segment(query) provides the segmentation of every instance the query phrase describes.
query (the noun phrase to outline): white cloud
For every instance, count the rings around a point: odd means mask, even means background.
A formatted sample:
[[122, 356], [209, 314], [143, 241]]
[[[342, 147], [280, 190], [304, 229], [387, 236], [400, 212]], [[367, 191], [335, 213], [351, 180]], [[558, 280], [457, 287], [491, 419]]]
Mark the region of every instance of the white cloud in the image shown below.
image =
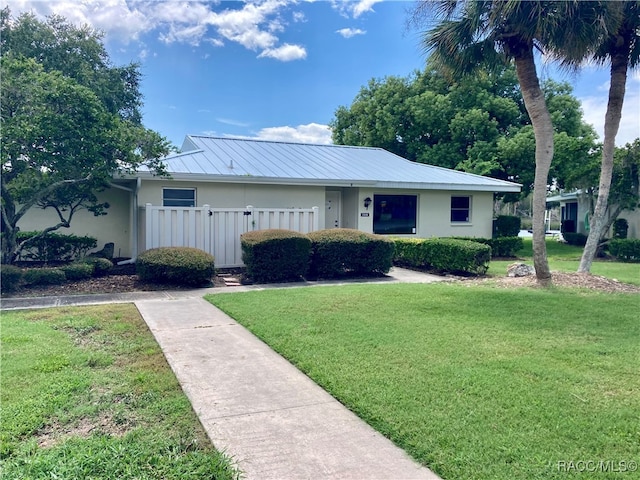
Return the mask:
[[294, 45], [286, 43], [279, 47], [266, 49], [257, 57], [260, 58], [273, 58], [282, 61], [288, 61], [304, 59], [307, 55], [306, 49], [298, 45]]
[[340, 12], [343, 16], [357, 18], [364, 13], [369, 12], [374, 12], [372, 6], [383, 1], [384, 0], [360, 0], [356, 1], [350, 0], [332, 0], [332, 6]]
[[302, 12], [294, 12], [292, 17], [294, 22], [297, 23], [303, 23], [307, 21], [305, 14]]
[[244, 122], [242, 122], [237, 120], [224, 118], [216, 118], [217, 122], [229, 125], [246, 128], [251, 124]]
[[[628, 79], [619, 131], [616, 137], [616, 146], [623, 146], [627, 143], [633, 142], [636, 138], [640, 138], [640, 75], [636, 74]], [[592, 125], [595, 129], [600, 138], [601, 142], [604, 138], [604, 122], [608, 99], [608, 83], [607, 88], [602, 96], [589, 96], [579, 97], [583, 109], [585, 122]], [[602, 91], [598, 87], [596, 91]]]
[[362, 14], [366, 12], [373, 11], [373, 5], [382, 1], [383, 0], [359, 0], [353, 7], [353, 14], [354, 18], [358, 17]]
[[345, 28], [338, 30], [335, 32], [341, 35], [345, 38], [351, 38], [357, 35], [362, 35], [366, 34], [366, 31], [360, 29], [348, 28]]
[[261, 129], [256, 136], [251, 138], [265, 140], [301, 143], [322, 144], [332, 144], [331, 131], [328, 125], [323, 125], [314, 123], [304, 125], [300, 125], [296, 127], [285, 126], [277, 127], [270, 127]]
[[[280, 15], [297, 0], [248, 0], [242, 3], [191, 1], [84, 0], [59, 0], [48, 2], [37, 0], [7, 0], [13, 15], [29, 10], [41, 18], [53, 14], [61, 15], [74, 24], [86, 24], [105, 33], [106, 39], [126, 43], [139, 40], [141, 35], [157, 31], [158, 38], [165, 43], [184, 43], [197, 46], [204, 42], [217, 46], [223, 46], [226, 41], [235, 42], [252, 51], [262, 51], [261, 56], [286, 61], [305, 58], [306, 52], [303, 47], [285, 44], [279, 45], [280, 40], [277, 34], [285, 32], [286, 24]], [[293, 21], [302, 21], [304, 16], [294, 11]], [[235, 5], [221, 10], [214, 8], [218, 5]]]

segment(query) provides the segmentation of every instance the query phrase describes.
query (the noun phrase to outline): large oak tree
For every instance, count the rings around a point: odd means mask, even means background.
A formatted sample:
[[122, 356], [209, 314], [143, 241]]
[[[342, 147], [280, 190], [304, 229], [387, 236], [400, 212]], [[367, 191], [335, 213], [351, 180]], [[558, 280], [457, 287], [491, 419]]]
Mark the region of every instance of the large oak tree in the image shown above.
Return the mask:
[[51, 17], [44, 23], [28, 13], [12, 19], [8, 8], [1, 11], [0, 47], [2, 51], [0, 97], [2, 140], [0, 159], [2, 169], [1, 204], [2, 246], [2, 263], [13, 263], [22, 247], [17, 240], [20, 221], [31, 208], [52, 209], [51, 222], [37, 236], [69, 226], [77, 210], [86, 209], [97, 215], [105, 214], [108, 205], [100, 202], [96, 194], [108, 187], [117, 175], [135, 172], [142, 164], [159, 174], [166, 173], [161, 158], [171, 151], [169, 142], [158, 133], [143, 127], [141, 111], [140, 74], [136, 64], [117, 67], [112, 65], [102, 43], [101, 34], [87, 27], [75, 27], [59, 17]]

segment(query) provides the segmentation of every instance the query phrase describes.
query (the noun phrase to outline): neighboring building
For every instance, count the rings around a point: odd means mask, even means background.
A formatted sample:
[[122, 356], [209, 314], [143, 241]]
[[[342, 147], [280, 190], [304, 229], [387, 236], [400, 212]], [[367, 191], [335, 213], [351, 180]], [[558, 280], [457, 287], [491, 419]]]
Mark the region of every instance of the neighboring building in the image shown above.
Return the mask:
[[[374, 233], [414, 237], [491, 237], [494, 193], [520, 192], [519, 184], [412, 162], [379, 148], [320, 145], [194, 136], [186, 136], [180, 153], [167, 157], [165, 161], [172, 178], [154, 176], [143, 170], [134, 177], [115, 180], [115, 186], [101, 196], [112, 205], [107, 216], [95, 218], [90, 214], [77, 215], [72, 224], [72, 233], [98, 237], [100, 248], [104, 242], [115, 242], [115, 256], [132, 257], [151, 245], [147, 209], [152, 205], [156, 216], [158, 210], [203, 208], [237, 210], [252, 206], [258, 209], [315, 209], [314, 228], [352, 228]], [[20, 225], [22, 230], [36, 230], [47, 211], [28, 214]], [[240, 233], [228, 231], [223, 236], [236, 240]], [[254, 219], [243, 227], [250, 229], [257, 225]]]
[[[589, 225], [591, 214], [591, 197], [578, 191], [568, 193], [564, 193], [546, 198], [547, 204], [560, 203], [562, 232], [579, 233], [586, 235], [589, 233]], [[640, 238], [640, 210], [623, 210], [617, 218], [623, 218], [627, 220], [629, 225], [628, 234], [628, 238]], [[609, 211], [613, 210], [614, 205], [610, 205]], [[609, 238], [612, 234], [611, 231], [607, 235]]]

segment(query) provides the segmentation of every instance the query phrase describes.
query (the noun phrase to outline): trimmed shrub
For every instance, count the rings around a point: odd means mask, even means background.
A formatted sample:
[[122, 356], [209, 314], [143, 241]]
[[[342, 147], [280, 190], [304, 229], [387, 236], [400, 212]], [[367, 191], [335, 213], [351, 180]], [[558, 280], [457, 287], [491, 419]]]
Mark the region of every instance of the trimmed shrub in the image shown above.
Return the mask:
[[491, 247], [477, 242], [466, 240], [447, 238], [414, 239], [404, 238], [397, 238], [395, 242], [395, 248], [394, 263], [401, 266], [406, 266], [414, 268], [422, 268], [433, 269], [443, 272], [464, 272], [479, 275], [486, 273], [491, 256]]
[[206, 252], [199, 249], [187, 247], [161, 247], [148, 250], [139, 255], [136, 261], [136, 272], [140, 279], [146, 281], [189, 286], [202, 286], [210, 283], [215, 271], [214, 257]]
[[66, 275], [60, 268], [30, 268], [25, 271], [23, 275], [24, 283], [28, 285], [58, 285], [63, 284], [66, 280]]
[[383, 274], [388, 272], [393, 262], [394, 242], [387, 237], [368, 233], [353, 229], [335, 228], [308, 233], [308, 236], [311, 240], [311, 265], [310, 270], [312, 275], [325, 278], [334, 277], [346, 274]]
[[[19, 254], [20, 260], [25, 260], [45, 262], [58, 261], [70, 261], [82, 258], [91, 250], [96, 248], [97, 242], [95, 238], [84, 236], [68, 235], [53, 233], [49, 233], [30, 244], [22, 248]], [[40, 232], [19, 232], [17, 236], [18, 243], [36, 236]]]
[[93, 270], [93, 277], [99, 277], [107, 275], [113, 267], [113, 263], [109, 260], [105, 258], [97, 257], [86, 257], [81, 262], [92, 266]]
[[613, 239], [626, 239], [628, 234], [628, 221], [623, 218], [619, 218], [614, 221], [613, 228]]
[[278, 282], [289, 280], [297, 280], [305, 276], [308, 271], [311, 247], [311, 240], [306, 236], [295, 231], [280, 229], [268, 229], [244, 233], [241, 237], [242, 259], [246, 267], [247, 276], [252, 280], [259, 283]]
[[0, 290], [3, 292], [11, 292], [16, 290], [19, 286], [23, 276], [23, 271], [19, 268], [15, 266], [11, 265], [2, 265], [0, 268]]
[[519, 237], [502, 237], [489, 239], [476, 237], [451, 237], [457, 239], [471, 241], [491, 246], [491, 254], [492, 258], [499, 257], [507, 257], [512, 258], [518, 256], [515, 254], [524, 247], [523, 239]]
[[521, 227], [521, 221], [519, 217], [515, 216], [503, 215], [499, 215], [494, 221], [494, 238], [505, 237], [517, 237], [520, 231]]
[[567, 244], [575, 246], [585, 246], [588, 237], [586, 235], [579, 233], [572, 233], [566, 232], [562, 234], [564, 239]]
[[64, 273], [67, 280], [80, 280], [87, 279], [92, 277], [94, 271], [94, 267], [90, 264], [77, 262], [78, 263], [73, 263], [60, 267], [60, 268]]
[[612, 239], [609, 243], [609, 252], [618, 260], [628, 262], [640, 262], [640, 239]]

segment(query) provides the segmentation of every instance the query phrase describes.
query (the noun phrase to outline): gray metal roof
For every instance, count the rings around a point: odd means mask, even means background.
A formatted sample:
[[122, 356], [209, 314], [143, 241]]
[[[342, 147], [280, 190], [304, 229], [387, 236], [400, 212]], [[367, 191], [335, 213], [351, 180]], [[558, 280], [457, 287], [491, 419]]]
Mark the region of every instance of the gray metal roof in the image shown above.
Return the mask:
[[522, 187], [518, 184], [429, 165], [412, 162], [380, 148], [292, 143], [190, 135], [185, 138], [181, 153], [169, 156], [164, 159], [169, 171], [174, 179], [205, 181], [337, 186], [369, 186], [379, 188], [388, 188], [489, 191], [496, 192], [519, 192]]

